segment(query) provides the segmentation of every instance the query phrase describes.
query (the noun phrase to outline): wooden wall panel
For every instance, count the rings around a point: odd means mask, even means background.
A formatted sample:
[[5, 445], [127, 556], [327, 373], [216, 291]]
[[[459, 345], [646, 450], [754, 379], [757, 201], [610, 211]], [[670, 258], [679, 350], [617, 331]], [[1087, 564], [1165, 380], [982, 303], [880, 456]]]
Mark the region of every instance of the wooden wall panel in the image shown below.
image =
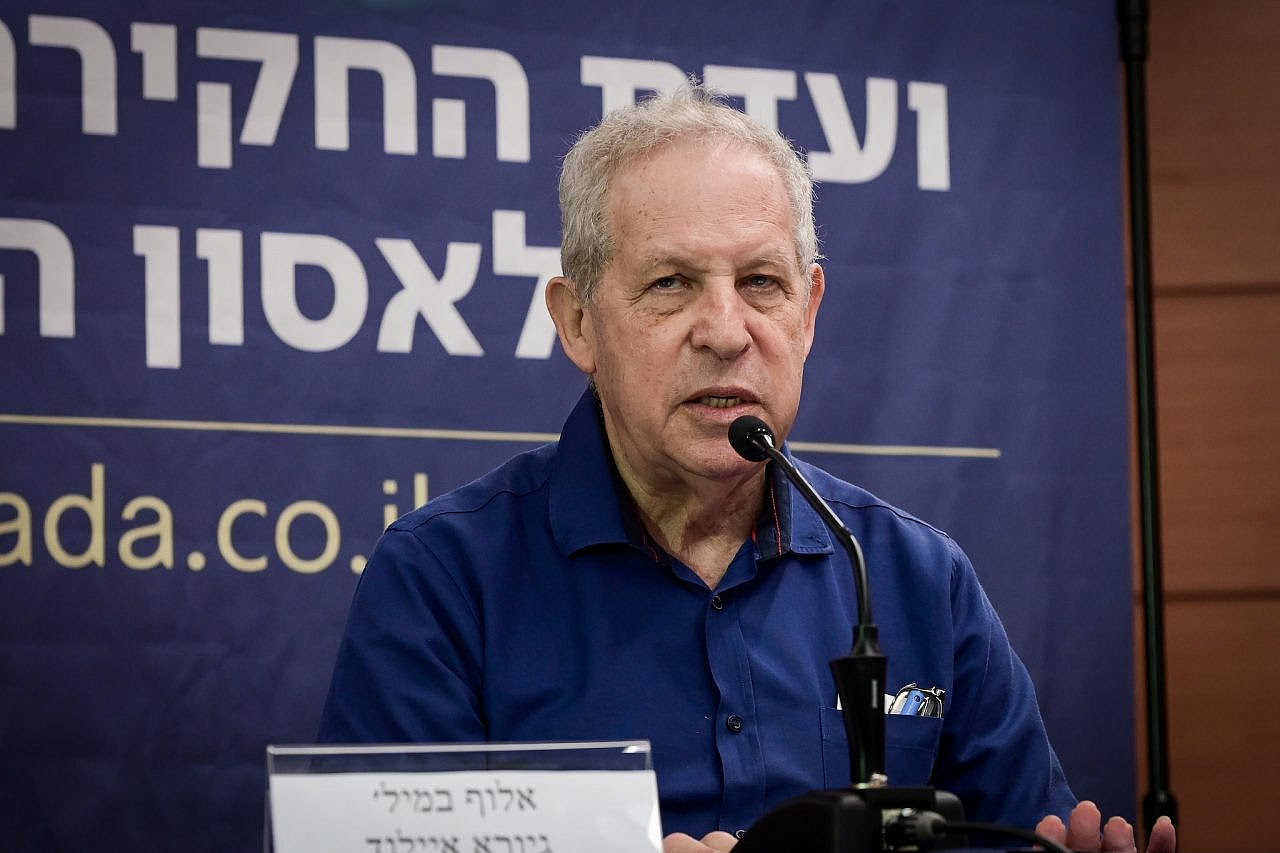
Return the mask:
[[[1156, 298], [1160, 460], [1172, 787], [1181, 807], [1180, 853], [1280, 850], [1273, 833], [1260, 834], [1271, 811], [1270, 792], [1280, 745], [1280, 585], [1280, 275], [1280, 45], [1280, 4], [1269, 0], [1152, 0], [1148, 84]], [[1140, 792], [1146, 788], [1144, 755], [1140, 755]]]
[[1274, 853], [1278, 846], [1274, 833], [1263, 831], [1274, 808], [1277, 750], [1280, 739], [1280, 716], [1270, 712], [1275, 706], [1261, 695], [1274, 680], [1280, 653], [1280, 598], [1253, 601], [1172, 602], [1167, 609], [1167, 643], [1170, 683], [1178, 686], [1169, 716], [1172, 787], [1180, 802], [1179, 853]]
[[1156, 299], [1159, 422], [1165, 585], [1170, 593], [1218, 590], [1280, 590], [1280, 286], [1274, 292], [1202, 293]]
[[1280, 60], [1280, 3], [1269, 0], [1152, 0], [1150, 12], [1150, 60], [1148, 66], [1149, 121], [1156, 279], [1160, 285], [1280, 281], [1280, 156]]

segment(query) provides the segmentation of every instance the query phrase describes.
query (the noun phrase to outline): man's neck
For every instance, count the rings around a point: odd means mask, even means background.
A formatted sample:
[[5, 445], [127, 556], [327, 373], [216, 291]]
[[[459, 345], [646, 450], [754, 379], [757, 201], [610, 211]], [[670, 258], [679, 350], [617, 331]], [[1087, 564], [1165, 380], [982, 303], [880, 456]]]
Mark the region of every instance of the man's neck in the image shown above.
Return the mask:
[[636, 505], [641, 521], [648, 532], [665, 551], [685, 563], [712, 589], [716, 588], [743, 543], [750, 537], [759, 516], [765, 488], [765, 470], [761, 468], [741, 480], [725, 481], [688, 480], [675, 478], [659, 483], [648, 482], [620, 463], [619, 472]]

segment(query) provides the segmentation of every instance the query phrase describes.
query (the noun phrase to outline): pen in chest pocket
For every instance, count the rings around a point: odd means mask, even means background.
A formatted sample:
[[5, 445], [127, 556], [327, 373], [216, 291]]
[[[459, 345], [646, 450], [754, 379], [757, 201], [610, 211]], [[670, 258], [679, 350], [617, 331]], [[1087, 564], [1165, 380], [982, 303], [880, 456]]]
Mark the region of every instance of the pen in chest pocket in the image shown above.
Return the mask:
[[938, 687], [922, 688], [913, 682], [900, 689], [887, 709], [888, 714], [942, 718], [946, 691]]

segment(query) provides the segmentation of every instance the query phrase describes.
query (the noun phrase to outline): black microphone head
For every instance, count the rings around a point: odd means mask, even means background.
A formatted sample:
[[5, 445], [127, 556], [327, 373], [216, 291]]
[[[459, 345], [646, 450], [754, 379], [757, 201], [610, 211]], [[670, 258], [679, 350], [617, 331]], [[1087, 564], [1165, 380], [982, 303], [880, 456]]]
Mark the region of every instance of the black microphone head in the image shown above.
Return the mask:
[[728, 431], [728, 438], [734, 450], [749, 461], [763, 461], [769, 458], [768, 454], [762, 446], [774, 447], [774, 434], [770, 427], [760, 418], [750, 415], [743, 415], [732, 421]]

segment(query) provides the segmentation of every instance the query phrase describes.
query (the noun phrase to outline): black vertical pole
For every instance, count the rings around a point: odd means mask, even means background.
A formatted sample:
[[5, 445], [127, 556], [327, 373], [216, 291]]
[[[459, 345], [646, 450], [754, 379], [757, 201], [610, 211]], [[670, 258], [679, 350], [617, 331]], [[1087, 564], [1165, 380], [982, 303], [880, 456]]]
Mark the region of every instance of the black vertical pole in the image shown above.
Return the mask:
[[1147, 714], [1148, 788], [1142, 800], [1143, 829], [1148, 833], [1158, 817], [1165, 815], [1177, 821], [1177, 803], [1170, 786], [1159, 503], [1155, 372], [1149, 180], [1147, 154], [1145, 64], [1148, 53], [1147, 33], [1148, 11], [1146, 0], [1117, 0], [1125, 78], [1132, 285], [1134, 296], [1133, 312], [1140, 505]]

